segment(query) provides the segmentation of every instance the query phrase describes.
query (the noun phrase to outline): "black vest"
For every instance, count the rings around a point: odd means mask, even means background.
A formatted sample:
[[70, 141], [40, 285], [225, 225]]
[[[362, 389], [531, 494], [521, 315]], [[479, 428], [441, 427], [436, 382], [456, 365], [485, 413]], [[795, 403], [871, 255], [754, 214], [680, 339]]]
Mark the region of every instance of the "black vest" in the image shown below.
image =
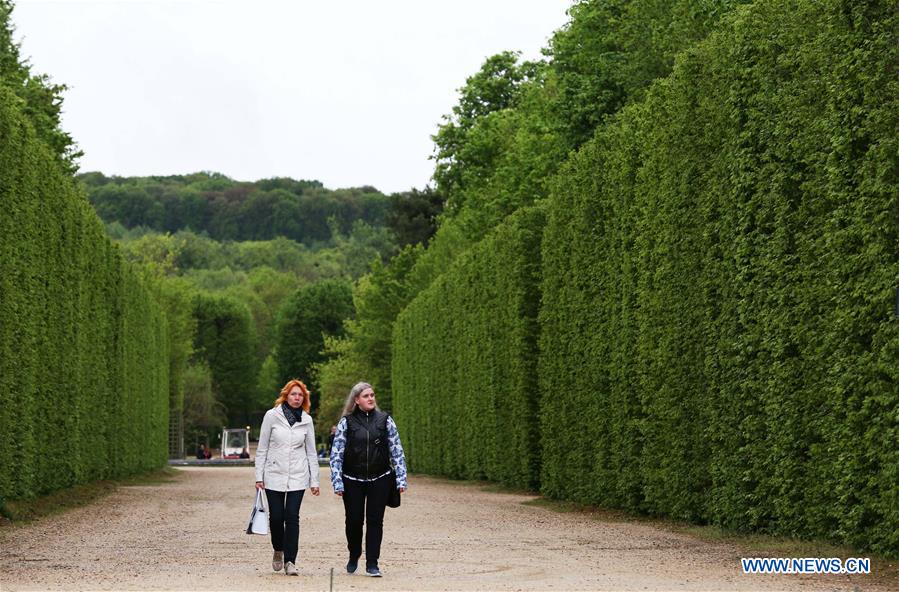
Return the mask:
[[384, 474], [390, 469], [390, 457], [388, 443], [387, 420], [389, 416], [385, 413], [377, 410], [366, 413], [357, 408], [351, 415], [347, 416], [346, 443], [343, 466], [343, 474], [361, 479], [372, 479]]

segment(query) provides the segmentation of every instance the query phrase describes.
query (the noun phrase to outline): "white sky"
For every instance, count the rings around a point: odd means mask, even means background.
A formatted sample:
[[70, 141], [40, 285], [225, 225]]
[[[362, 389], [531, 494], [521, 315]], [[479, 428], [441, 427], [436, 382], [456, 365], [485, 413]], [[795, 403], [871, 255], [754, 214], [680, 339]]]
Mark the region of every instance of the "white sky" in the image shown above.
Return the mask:
[[179, 174], [211, 169], [242, 181], [277, 176], [320, 180], [329, 188], [372, 185], [387, 193], [426, 186], [433, 170], [431, 134], [457, 101], [457, 91], [489, 56], [504, 50], [520, 50], [524, 58], [537, 59], [552, 33], [565, 23], [570, 0], [230, 0], [62, 1], [16, 0], [13, 18], [23, 57], [29, 57], [32, 69], [70, 87], [64, 96], [63, 126], [85, 151], [80, 170], [128, 176]]

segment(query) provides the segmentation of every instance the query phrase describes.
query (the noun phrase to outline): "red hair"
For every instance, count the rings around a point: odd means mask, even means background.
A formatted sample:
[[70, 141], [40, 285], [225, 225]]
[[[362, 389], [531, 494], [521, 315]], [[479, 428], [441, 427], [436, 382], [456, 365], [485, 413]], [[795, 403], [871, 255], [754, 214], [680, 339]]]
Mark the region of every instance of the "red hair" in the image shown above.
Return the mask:
[[308, 414], [310, 410], [310, 394], [305, 384], [298, 379], [289, 380], [281, 390], [278, 398], [272, 407], [277, 407], [286, 401], [288, 393], [296, 386], [299, 387], [303, 395], [302, 408]]

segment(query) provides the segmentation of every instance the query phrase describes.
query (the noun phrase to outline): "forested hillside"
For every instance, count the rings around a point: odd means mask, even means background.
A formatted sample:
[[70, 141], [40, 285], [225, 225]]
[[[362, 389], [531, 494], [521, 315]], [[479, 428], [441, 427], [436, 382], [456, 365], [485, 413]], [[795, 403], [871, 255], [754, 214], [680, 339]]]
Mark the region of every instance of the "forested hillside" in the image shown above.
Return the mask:
[[318, 181], [299, 181], [287, 178], [276, 178], [250, 182], [239, 182], [217, 173], [197, 173], [192, 175], [160, 177], [107, 177], [101, 173], [88, 173], [78, 176], [86, 186], [89, 198], [101, 218], [108, 223], [118, 223], [127, 229], [141, 227], [162, 232], [190, 230], [220, 241], [270, 240], [281, 236], [310, 246], [332, 239], [332, 229], [345, 234], [350, 232], [354, 223], [360, 220], [371, 226], [384, 226], [390, 206], [390, 198], [371, 187], [340, 190], [327, 190]]

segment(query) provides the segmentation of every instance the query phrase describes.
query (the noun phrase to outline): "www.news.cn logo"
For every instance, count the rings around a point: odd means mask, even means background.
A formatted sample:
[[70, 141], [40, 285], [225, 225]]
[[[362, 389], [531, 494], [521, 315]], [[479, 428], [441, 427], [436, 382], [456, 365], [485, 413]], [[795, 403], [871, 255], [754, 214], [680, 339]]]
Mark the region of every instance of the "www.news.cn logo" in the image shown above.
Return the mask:
[[743, 574], [870, 574], [870, 558], [848, 558], [844, 561], [839, 558], [741, 558]]

